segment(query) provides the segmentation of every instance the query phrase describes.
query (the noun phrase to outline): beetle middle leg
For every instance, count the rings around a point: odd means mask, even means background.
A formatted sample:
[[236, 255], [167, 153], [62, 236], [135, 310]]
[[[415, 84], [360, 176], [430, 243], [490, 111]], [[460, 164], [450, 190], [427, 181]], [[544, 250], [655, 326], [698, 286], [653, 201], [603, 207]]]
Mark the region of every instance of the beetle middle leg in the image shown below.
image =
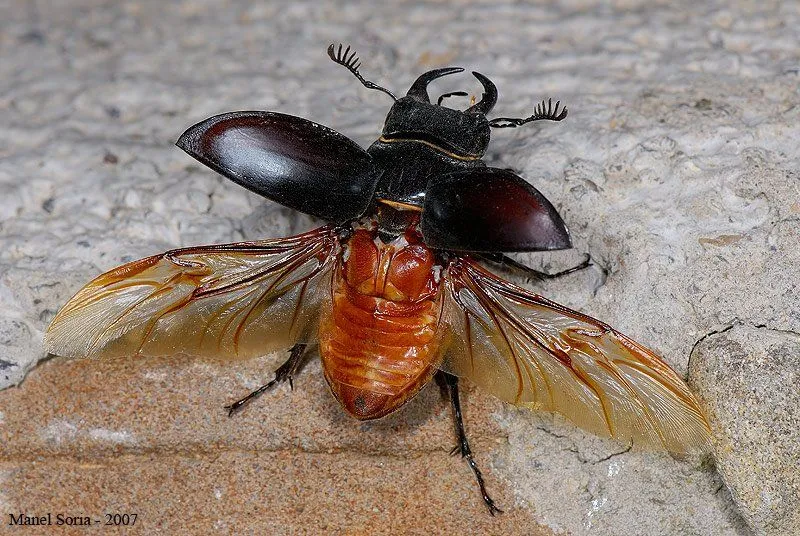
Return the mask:
[[568, 269], [553, 273], [542, 272], [521, 263], [502, 253], [481, 253], [480, 258], [499, 265], [502, 267], [508, 267], [517, 270], [530, 276], [540, 279], [553, 279], [567, 275], [584, 269], [592, 265], [591, 258], [588, 254], [583, 262]]
[[458, 443], [451, 452], [451, 456], [460, 452], [462, 458], [466, 459], [468, 464], [472, 470], [478, 483], [483, 499], [489, 511], [492, 516], [503, 511], [497, 507], [492, 498], [488, 495], [482, 475], [473, 457], [465, 431], [461, 412], [458, 388], [458, 377], [440, 370], [436, 374], [436, 380], [440, 385], [446, 387], [448, 393], [450, 398], [455, 421], [455, 430], [458, 437]]
[[298, 371], [303, 360], [307, 344], [298, 343], [291, 348], [289, 358], [276, 370], [274, 379], [250, 393], [246, 396], [231, 404], [224, 407], [228, 412], [229, 417], [242, 409], [247, 404], [273, 387], [283, 382], [288, 380], [291, 388], [293, 389], [293, 377]]

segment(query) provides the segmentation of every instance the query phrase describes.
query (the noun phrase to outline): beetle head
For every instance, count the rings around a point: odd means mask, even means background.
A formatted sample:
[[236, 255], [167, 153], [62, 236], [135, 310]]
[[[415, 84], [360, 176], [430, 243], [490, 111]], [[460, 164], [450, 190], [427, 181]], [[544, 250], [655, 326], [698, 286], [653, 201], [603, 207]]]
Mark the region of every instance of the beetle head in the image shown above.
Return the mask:
[[391, 109], [386, 119], [382, 136], [383, 141], [413, 140], [431, 144], [459, 158], [480, 158], [484, 153], [490, 140], [490, 125], [485, 115], [490, 112], [497, 100], [497, 91], [495, 86], [489, 79], [477, 72], [472, 73], [483, 84], [484, 92], [481, 100], [466, 110], [456, 110], [431, 103], [427, 90], [428, 84], [437, 78], [450, 74], [462, 72], [462, 68], [450, 67], [426, 72], [419, 77], [410, 88], [406, 96], [397, 100]]

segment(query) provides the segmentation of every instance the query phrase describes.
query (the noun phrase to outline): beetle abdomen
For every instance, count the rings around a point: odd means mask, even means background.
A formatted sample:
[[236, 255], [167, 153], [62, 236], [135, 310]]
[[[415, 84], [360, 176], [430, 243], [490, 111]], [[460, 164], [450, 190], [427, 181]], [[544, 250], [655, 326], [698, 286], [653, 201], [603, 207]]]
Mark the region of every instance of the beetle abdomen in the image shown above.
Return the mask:
[[385, 245], [374, 239], [370, 231], [359, 229], [347, 243], [348, 257], [341, 261], [334, 284], [332, 312], [320, 324], [320, 352], [326, 379], [339, 402], [354, 417], [365, 420], [379, 418], [395, 410], [409, 400], [426, 384], [437, 369], [441, 359], [439, 330], [440, 304], [432, 253], [422, 245]]

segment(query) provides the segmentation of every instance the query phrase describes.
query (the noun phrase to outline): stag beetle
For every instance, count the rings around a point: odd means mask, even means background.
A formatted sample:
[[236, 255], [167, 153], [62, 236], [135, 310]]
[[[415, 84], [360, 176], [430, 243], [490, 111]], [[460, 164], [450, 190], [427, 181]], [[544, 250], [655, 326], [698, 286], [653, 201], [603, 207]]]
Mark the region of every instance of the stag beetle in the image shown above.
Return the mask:
[[394, 100], [380, 137], [366, 150], [336, 131], [299, 117], [263, 111], [225, 113], [198, 123], [178, 138], [178, 147], [231, 180], [264, 197], [330, 222], [312, 231], [286, 238], [178, 249], [129, 263], [101, 275], [84, 287], [61, 309], [48, 329], [45, 344], [50, 353], [72, 357], [189, 354], [203, 358], [242, 359], [290, 348], [289, 357], [270, 382], [226, 408], [230, 415], [267, 390], [295, 376], [311, 346], [317, 346], [327, 384], [343, 408], [358, 420], [378, 419], [399, 409], [435, 377], [450, 396], [458, 441], [455, 451], [468, 461], [490, 514], [500, 511], [487, 492], [464, 431], [457, 382], [464, 377], [510, 404], [560, 414], [592, 433], [680, 452], [709, 448], [709, 427], [697, 401], [682, 380], [653, 352], [600, 321], [557, 304], [492, 274], [479, 260], [508, 265], [539, 277], [557, 277], [587, 266], [588, 262], [556, 274], [542, 274], [510, 259], [505, 252], [558, 250], [572, 247], [567, 228], [552, 204], [536, 189], [510, 170], [487, 167], [482, 160], [493, 128], [515, 127], [539, 120], [562, 121], [568, 110], [544, 100], [529, 117], [486, 119], [498, 99], [495, 85], [483, 74], [472, 72], [485, 89], [481, 99], [463, 111], [442, 107], [442, 99], [466, 93], [447, 93], [431, 104], [426, 87], [435, 79], [464, 71], [454, 66], [422, 73], [402, 98], [362, 77], [356, 53], [331, 45], [327, 55], [352, 73], [365, 87], [386, 93]]

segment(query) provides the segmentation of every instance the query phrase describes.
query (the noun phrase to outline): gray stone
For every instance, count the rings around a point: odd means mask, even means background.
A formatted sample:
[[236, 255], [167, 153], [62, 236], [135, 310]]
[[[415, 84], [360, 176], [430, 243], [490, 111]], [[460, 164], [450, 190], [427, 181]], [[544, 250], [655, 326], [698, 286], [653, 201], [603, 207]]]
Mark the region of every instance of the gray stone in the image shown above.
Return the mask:
[[706, 401], [717, 442], [717, 467], [749, 524], [756, 534], [777, 535], [789, 534], [800, 524], [800, 431], [797, 426], [800, 408], [800, 335], [760, 327], [737, 325], [704, 338], [696, 347], [691, 362], [692, 379]]

